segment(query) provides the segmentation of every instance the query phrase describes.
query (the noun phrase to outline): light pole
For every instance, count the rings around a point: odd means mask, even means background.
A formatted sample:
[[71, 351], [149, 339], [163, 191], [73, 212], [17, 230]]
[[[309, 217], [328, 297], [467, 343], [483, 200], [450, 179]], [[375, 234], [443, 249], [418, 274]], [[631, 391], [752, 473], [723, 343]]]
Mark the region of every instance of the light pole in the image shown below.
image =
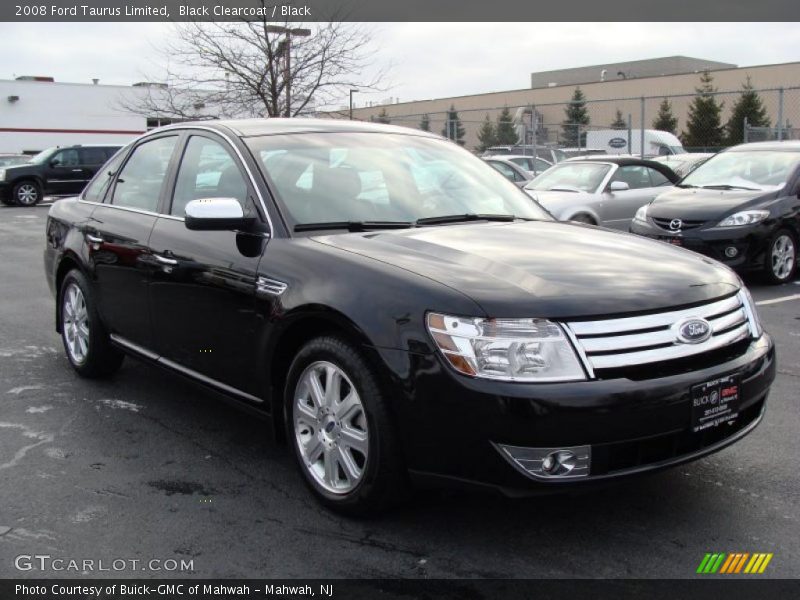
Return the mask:
[[291, 72], [290, 68], [291, 52], [291, 40], [292, 36], [297, 37], [307, 37], [311, 35], [311, 29], [295, 28], [289, 28], [282, 26], [268, 25], [265, 30], [269, 33], [282, 33], [286, 35], [283, 51], [285, 54], [285, 75], [286, 97], [286, 117], [291, 117]]
[[358, 92], [358, 90], [356, 89], [350, 89], [349, 92], [349, 119], [353, 121], [353, 94]]

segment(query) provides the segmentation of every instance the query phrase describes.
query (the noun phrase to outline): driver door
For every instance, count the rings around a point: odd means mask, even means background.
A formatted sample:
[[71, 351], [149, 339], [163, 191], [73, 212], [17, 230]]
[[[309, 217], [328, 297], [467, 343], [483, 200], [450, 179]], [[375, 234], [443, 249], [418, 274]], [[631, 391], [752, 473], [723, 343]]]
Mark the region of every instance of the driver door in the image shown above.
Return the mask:
[[45, 175], [46, 185], [45, 194], [62, 195], [76, 195], [81, 192], [91, 177], [82, 166], [78, 148], [65, 148], [55, 152], [48, 162], [45, 168]]
[[664, 187], [655, 187], [650, 176], [651, 169], [642, 165], [627, 165], [617, 168], [608, 185], [614, 182], [625, 182], [630, 189], [619, 191], [606, 190], [601, 217], [603, 226], [620, 230], [627, 231], [636, 212], [640, 207], [650, 202], [660, 193], [664, 191]]

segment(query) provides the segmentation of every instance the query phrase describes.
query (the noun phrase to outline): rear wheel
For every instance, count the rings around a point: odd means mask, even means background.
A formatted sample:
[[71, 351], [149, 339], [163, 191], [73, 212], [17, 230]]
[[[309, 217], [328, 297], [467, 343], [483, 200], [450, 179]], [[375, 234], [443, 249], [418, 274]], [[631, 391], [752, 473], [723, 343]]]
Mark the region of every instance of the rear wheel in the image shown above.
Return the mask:
[[400, 455], [385, 396], [374, 373], [363, 356], [354, 346], [337, 337], [320, 337], [309, 342], [298, 352], [290, 368], [285, 393], [285, 415], [287, 434], [298, 466], [305, 480], [317, 498], [329, 508], [352, 515], [364, 515], [382, 510], [400, 498], [405, 487], [405, 476], [401, 466]]
[[23, 181], [15, 184], [13, 191], [13, 198], [17, 205], [24, 206], [33, 206], [39, 203], [42, 198], [42, 190], [40, 185], [34, 181]]
[[796, 272], [797, 264], [797, 241], [792, 232], [786, 229], [780, 229], [772, 237], [769, 244], [765, 261], [765, 274], [770, 283], [779, 284], [792, 280]]
[[91, 293], [91, 289], [83, 273], [75, 269], [66, 274], [60, 289], [59, 306], [61, 321], [62, 340], [69, 362], [79, 375], [89, 378], [98, 378], [108, 376], [117, 371], [125, 357], [119, 350], [112, 346], [108, 335], [99, 318]]
[[592, 225], [597, 225], [596, 221], [590, 215], [584, 213], [573, 216], [570, 221], [581, 223]]

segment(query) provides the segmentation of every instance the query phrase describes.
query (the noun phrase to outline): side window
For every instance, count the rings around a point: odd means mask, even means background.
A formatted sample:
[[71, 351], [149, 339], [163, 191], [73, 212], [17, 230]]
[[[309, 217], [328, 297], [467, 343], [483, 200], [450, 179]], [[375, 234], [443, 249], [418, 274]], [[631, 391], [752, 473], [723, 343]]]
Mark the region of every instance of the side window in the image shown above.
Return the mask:
[[100, 170], [93, 180], [88, 184], [83, 193], [83, 199], [87, 201], [96, 202], [102, 202], [106, 192], [109, 187], [112, 180], [124, 157], [124, 152], [107, 164], [105, 168]]
[[638, 189], [651, 187], [651, 181], [646, 167], [629, 165], [631, 166], [623, 166], [618, 169], [614, 175], [612, 181], [619, 181], [627, 183], [630, 189]]
[[164, 183], [169, 162], [177, 140], [177, 136], [168, 136], [145, 142], [137, 146], [120, 172], [115, 185], [111, 201], [112, 205], [134, 208], [153, 212], [157, 210], [159, 199]]
[[248, 192], [246, 181], [232, 155], [227, 148], [215, 140], [201, 136], [191, 136], [184, 152], [178, 173], [170, 214], [184, 217], [186, 204], [193, 200], [205, 198], [235, 198], [242, 206], [244, 212], [248, 214], [248, 206], [247, 202]]
[[672, 185], [672, 182], [663, 174], [655, 169], [651, 168], [647, 168], [650, 176], [651, 182], [653, 187], [663, 186], [667, 186]]
[[52, 157], [51, 162], [55, 167], [72, 167], [81, 165], [77, 149], [70, 148], [68, 149], [61, 150]]
[[80, 160], [80, 164], [90, 166], [100, 166], [107, 160], [105, 151], [101, 148], [91, 147], [87, 147], [79, 149]]
[[505, 177], [513, 182], [517, 179], [515, 178], [516, 174], [515, 171], [507, 165], [502, 163], [494, 162], [490, 162], [491, 166]]

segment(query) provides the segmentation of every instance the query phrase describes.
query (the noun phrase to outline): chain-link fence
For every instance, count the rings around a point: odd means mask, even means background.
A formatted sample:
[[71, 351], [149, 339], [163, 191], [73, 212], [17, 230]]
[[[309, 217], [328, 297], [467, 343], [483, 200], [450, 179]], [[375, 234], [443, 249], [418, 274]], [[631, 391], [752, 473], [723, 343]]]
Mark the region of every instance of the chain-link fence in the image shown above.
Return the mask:
[[[536, 145], [563, 149], [570, 155], [602, 150], [611, 153], [640, 155], [669, 154], [674, 146], [681, 146], [688, 151], [712, 152], [728, 146], [750, 141], [800, 139], [800, 87], [707, 92], [701, 95], [694, 93], [623, 98], [509, 106], [473, 106], [477, 98], [464, 97], [452, 103], [452, 109], [408, 113], [409, 105], [385, 105], [356, 110], [356, 118], [428, 130], [454, 140], [472, 151], [481, 152], [489, 147], [506, 146]], [[675, 137], [656, 134], [653, 130], [670, 132]]]

